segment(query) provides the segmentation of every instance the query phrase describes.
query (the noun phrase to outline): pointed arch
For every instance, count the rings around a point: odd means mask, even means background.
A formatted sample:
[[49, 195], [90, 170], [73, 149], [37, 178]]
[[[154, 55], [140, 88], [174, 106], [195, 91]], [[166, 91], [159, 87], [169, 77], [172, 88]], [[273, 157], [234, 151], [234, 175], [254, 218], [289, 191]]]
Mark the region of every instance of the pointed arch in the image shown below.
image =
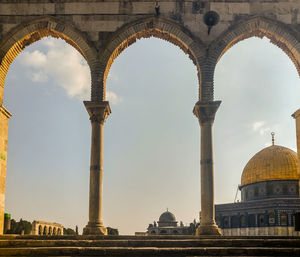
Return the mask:
[[[200, 75], [200, 70], [199, 59], [205, 55], [205, 48], [204, 44], [185, 28], [181, 26], [173, 21], [154, 16], [148, 18], [140, 19], [125, 25], [118, 30], [112, 35], [107, 44], [103, 47], [103, 51], [98, 59], [102, 61], [99, 65], [97, 77], [102, 77], [102, 88], [92, 88], [92, 99], [103, 101], [105, 100], [106, 80], [108, 74], [111, 66], [115, 59], [128, 47], [134, 43], [139, 39], [153, 37], [159, 38], [167, 41], [177, 46], [186, 53], [196, 66], [198, 71], [198, 78]], [[199, 85], [201, 80], [199, 79]]]
[[90, 45], [86, 36], [72, 25], [53, 17], [47, 16], [32, 20], [24, 24], [19, 25], [9, 31], [0, 41], [0, 105], [2, 105], [3, 99], [3, 91], [6, 75], [10, 65], [19, 53], [27, 46], [45, 37], [50, 36], [56, 38], [61, 38], [74, 47], [86, 60], [90, 67], [95, 63], [96, 55], [96, 50]]
[[209, 50], [211, 56], [215, 59], [217, 63], [224, 54], [232, 47], [239, 42], [248, 38], [253, 37], [257, 37], [261, 38], [265, 37], [269, 38], [271, 43], [272, 43], [284, 51], [294, 63], [299, 74], [300, 74], [300, 34], [287, 25], [279, 21], [264, 17], [260, 16], [257, 16], [243, 21], [232, 26], [229, 29], [222, 33], [222, 35], [210, 45]]
[[239, 42], [245, 39], [252, 37], [257, 37], [261, 38], [266, 37], [270, 39], [270, 42], [274, 44], [285, 52], [294, 64], [300, 76], [300, 36], [298, 32], [293, 30], [292, 28], [285, 24], [276, 20], [260, 16], [256, 16], [248, 19], [235, 24], [230, 27], [218, 37], [215, 41], [210, 44], [208, 51], [208, 62], [210, 65], [209, 69], [211, 73], [212, 82], [210, 86], [210, 92], [214, 92], [213, 78], [216, 65], [223, 55], [232, 47]]

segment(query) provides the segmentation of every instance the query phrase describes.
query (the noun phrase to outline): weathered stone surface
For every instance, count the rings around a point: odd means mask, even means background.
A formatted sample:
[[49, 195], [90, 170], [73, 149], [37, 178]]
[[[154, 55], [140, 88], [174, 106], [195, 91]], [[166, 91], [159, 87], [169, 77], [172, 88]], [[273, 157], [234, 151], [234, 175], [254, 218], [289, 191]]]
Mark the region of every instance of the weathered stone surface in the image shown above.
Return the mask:
[[11, 115], [3, 106], [1, 107], [0, 108], [0, 234], [3, 234], [4, 220], [4, 214], [5, 192], [6, 172], [7, 154], [7, 146], [8, 140], [7, 142], [8, 132], [8, 121]]
[[[204, 0], [185, 1], [181, 0], [159, 0], [159, 13], [155, 9], [155, 0], [135, 0], [131, 1], [117, 0], [91, 0], [87, 1], [81, 0], [1, 0], [0, 5], [0, 105], [2, 107], [5, 78], [10, 65], [17, 55], [27, 46], [47, 36], [61, 38], [78, 50], [86, 60], [91, 70], [91, 101], [105, 102], [106, 77], [113, 62], [123, 50], [141, 38], [157, 37], [167, 41], [179, 47], [193, 62], [197, 68], [199, 76], [199, 100], [203, 102], [214, 102], [214, 73], [217, 62], [227, 50], [240, 41], [250, 37], [267, 37], [287, 54], [293, 62], [300, 74], [300, 0], [216, 0], [212, 1]], [[3, 161], [1, 167], [0, 218], [0, 234], [2, 228], [4, 205], [5, 166]], [[220, 18], [219, 23], [209, 30], [202, 20], [207, 11], [216, 11]], [[7, 130], [7, 117], [0, 116], [1, 129]], [[0, 151], [3, 147], [3, 141], [7, 140], [7, 132], [1, 133]], [[209, 206], [213, 198], [209, 197]]]

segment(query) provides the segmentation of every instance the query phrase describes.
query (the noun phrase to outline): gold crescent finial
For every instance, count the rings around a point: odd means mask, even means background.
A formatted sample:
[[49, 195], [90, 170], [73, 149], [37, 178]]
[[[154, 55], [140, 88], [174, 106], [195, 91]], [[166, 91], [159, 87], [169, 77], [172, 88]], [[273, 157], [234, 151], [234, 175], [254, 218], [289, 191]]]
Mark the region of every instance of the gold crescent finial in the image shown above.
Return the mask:
[[271, 132], [272, 140], [272, 144], [274, 147], [275, 138], [274, 140], [275, 133], [273, 132]]

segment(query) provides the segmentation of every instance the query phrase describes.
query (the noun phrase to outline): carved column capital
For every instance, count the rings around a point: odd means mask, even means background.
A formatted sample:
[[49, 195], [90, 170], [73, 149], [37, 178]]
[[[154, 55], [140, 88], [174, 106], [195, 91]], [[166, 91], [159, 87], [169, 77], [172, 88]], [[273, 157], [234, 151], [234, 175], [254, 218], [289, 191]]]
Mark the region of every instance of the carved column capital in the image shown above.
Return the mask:
[[221, 101], [198, 101], [195, 105], [193, 111], [194, 115], [198, 118], [200, 125], [208, 124], [212, 124], [214, 121], [215, 115], [221, 103]]
[[111, 111], [110, 106], [108, 101], [99, 102], [93, 101], [84, 101], [84, 104], [90, 116], [90, 119], [92, 123], [95, 122], [102, 124], [105, 122], [106, 118], [110, 115]]

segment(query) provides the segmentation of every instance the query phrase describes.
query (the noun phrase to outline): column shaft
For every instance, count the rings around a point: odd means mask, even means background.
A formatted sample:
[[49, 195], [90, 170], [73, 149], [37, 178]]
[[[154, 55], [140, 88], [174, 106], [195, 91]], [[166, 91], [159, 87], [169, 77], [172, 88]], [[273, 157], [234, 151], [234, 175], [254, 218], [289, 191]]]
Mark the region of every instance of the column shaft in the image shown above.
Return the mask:
[[[297, 148], [298, 164], [298, 173], [300, 176], [300, 109], [299, 109], [291, 116], [295, 119], [296, 125], [296, 134]], [[300, 182], [299, 184], [299, 196], [300, 194]]]
[[[103, 180], [103, 123], [93, 122], [92, 123], [91, 147], [90, 174], [90, 184], [89, 207], [89, 222], [102, 223], [102, 202]], [[92, 143], [97, 142], [99, 143]]]
[[221, 102], [220, 101], [210, 102], [202, 102], [198, 101], [194, 108], [194, 113], [198, 118], [201, 129], [201, 171], [201, 210], [200, 225], [195, 233], [198, 235], [220, 235], [221, 231], [220, 230], [215, 223], [215, 219], [214, 218], [215, 214], [214, 197], [214, 183], [213, 160], [213, 155], [212, 132], [212, 127], [214, 120], [215, 114]]
[[104, 123], [106, 119], [111, 112], [108, 102], [84, 102], [87, 110], [90, 116], [92, 130], [91, 137], [91, 147], [90, 170], [90, 181], [89, 204], [89, 221], [87, 225], [83, 230], [83, 234], [87, 235], [90, 234], [95, 234], [106, 235], [108, 230], [103, 226], [102, 215], [102, 207], [103, 175], [103, 129]]
[[213, 174], [212, 139], [212, 126], [209, 122], [201, 126], [201, 225], [207, 225], [214, 224], [214, 191]]

